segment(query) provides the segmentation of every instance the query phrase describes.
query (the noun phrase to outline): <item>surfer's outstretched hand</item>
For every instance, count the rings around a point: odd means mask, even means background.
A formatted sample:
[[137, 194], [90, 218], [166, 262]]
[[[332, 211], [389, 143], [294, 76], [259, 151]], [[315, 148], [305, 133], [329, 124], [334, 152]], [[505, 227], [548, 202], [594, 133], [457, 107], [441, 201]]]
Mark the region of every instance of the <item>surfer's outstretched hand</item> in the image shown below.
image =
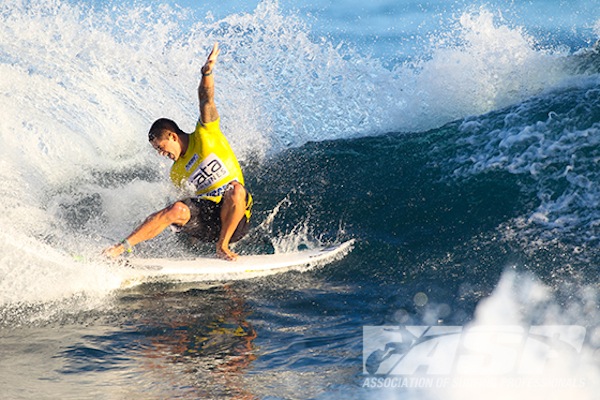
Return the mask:
[[202, 68], [201, 69], [203, 76], [207, 76], [211, 74], [216, 63], [220, 51], [218, 43], [215, 43], [211, 52], [208, 57], [206, 62]]
[[103, 249], [102, 255], [109, 258], [115, 258], [122, 254], [124, 252], [123, 250], [123, 246], [120, 244], [116, 244], [104, 250]]

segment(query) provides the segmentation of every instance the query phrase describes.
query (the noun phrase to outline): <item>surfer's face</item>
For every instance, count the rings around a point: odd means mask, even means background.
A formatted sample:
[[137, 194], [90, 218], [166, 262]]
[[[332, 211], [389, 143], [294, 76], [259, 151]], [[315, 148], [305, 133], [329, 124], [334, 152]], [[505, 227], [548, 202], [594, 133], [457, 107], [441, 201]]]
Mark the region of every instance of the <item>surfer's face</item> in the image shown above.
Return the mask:
[[168, 132], [160, 137], [155, 139], [151, 142], [152, 146], [156, 149], [161, 156], [167, 157], [174, 161], [178, 159], [181, 153], [181, 147], [176, 134], [171, 132]]

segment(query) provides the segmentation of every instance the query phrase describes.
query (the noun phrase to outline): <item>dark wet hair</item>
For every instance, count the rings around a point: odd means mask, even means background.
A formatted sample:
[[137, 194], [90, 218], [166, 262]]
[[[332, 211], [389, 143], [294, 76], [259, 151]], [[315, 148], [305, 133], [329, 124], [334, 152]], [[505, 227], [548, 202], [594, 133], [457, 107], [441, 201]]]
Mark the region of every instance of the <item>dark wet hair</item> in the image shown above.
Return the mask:
[[169, 119], [165, 118], [160, 118], [153, 123], [149, 131], [148, 136], [149, 142], [159, 138], [163, 136], [165, 131], [173, 132], [179, 135], [184, 134], [184, 133], [178, 126], [175, 122]]

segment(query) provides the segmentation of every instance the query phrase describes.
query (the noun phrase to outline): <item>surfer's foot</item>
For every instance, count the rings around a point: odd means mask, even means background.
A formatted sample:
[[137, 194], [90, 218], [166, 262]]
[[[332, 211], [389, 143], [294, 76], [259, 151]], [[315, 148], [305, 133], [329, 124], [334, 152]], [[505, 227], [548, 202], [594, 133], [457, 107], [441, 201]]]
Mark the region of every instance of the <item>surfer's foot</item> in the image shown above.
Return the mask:
[[220, 246], [217, 246], [217, 257], [228, 261], [236, 261], [238, 257], [238, 255], [230, 250], [229, 248]]

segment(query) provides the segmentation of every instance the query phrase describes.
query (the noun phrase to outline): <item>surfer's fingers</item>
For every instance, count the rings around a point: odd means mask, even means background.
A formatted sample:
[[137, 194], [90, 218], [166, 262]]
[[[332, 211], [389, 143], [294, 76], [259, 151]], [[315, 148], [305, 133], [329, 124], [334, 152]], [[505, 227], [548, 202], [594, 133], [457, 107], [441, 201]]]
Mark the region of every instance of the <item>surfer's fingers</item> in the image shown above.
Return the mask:
[[207, 59], [204, 65], [201, 69], [202, 72], [204, 76], [210, 75], [215, 64], [216, 64], [217, 58], [220, 52], [220, 50], [218, 44], [219, 43], [215, 43], [212, 50]]
[[217, 41], [215, 43], [212, 50], [208, 57], [207, 62], [207, 63], [214, 62], [212, 63], [216, 62], [216, 60], [220, 52], [220, 49]]

